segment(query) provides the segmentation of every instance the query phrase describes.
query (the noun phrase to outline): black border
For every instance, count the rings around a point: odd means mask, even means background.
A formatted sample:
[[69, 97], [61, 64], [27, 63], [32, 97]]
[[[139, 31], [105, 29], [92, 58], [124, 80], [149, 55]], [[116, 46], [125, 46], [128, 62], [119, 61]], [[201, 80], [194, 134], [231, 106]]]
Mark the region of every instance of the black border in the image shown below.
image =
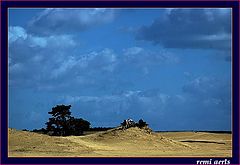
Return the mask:
[[[233, 19], [232, 22], [233, 29], [232, 48], [232, 95], [233, 93], [232, 100], [233, 110], [232, 119], [233, 123], [232, 128], [233, 135], [232, 144], [233, 142], [232, 158], [227, 158], [233, 164], [239, 164], [239, 123], [239, 1], [229, 1], [224, 1], [137, 1], [66, 1], [2, 1], [1, 4], [1, 146], [1, 155], [0, 164], [46, 164], [44, 163], [52, 164], [124, 164], [128, 163], [133, 164], [161, 164], [159, 163], [168, 164], [196, 164], [196, 160], [210, 159], [210, 157], [192, 157], [156, 158], [153, 157], [149, 158], [94, 158], [63, 158], [59, 157], [55, 158], [9, 158], [7, 152], [8, 154], [8, 41], [7, 37], [8, 31], [8, 20], [7, 16], [8, 8], [35, 7], [37, 8], [42, 7], [74, 7], [72, 8], [81, 7], [105, 7], [126, 8], [137, 7], [146, 8], [151, 7], [155, 8], [160, 7], [204, 7], [208, 8], [215, 7], [232, 8]], [[224, 157], [213, 157], [212, 160], [226, 159]]]

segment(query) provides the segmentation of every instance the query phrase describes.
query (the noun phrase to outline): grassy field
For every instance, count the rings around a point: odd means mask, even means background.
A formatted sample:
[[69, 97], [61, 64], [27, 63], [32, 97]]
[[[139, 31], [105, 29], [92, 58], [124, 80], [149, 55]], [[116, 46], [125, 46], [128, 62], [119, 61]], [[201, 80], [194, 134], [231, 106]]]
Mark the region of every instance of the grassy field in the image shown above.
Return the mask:
[[56, 137], [25, 131], [20, 131], [13, 129], [9, 129], [9, 157], [53, 157], [57, 156], [66, 157], [187, 157], [191, 156], [196, 157], [209, 157], [207, 156], [216, 157], [231, 157], [232, 153], [232, 145], [231, 134], [223, 133], [193, 132], [152, 132], [147, 129], [140, 129], [136, 127], [124, 130], [117, 128], [101, 132], [92, 133], [84, 136], [78, 136]]

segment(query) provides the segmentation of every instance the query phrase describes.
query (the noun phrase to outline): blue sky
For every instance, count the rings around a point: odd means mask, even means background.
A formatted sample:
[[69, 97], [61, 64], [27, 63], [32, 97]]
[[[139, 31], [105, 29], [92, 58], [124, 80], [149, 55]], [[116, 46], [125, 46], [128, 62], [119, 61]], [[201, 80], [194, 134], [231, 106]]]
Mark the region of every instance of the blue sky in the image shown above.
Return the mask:
[[114, 9], [108, 8], [68, 9], [54, 8], [52, 9], [9, 9], [8, 41], [9, 53], [9, 127], [20, 129], [31, 129], [45, 127], [45, 123], [50, 116], [46, 113], [58, 104], [72, 104], [71, 110], [74, 117], [80, 117], [89, 121], [93, 126], [118, 126], [124, 119], [131, 118], [137, 121], [141, 118], [148, 122], [153, 130], [231, 130], [231, 9], [193, 9], [189, 8], [149, 9]]

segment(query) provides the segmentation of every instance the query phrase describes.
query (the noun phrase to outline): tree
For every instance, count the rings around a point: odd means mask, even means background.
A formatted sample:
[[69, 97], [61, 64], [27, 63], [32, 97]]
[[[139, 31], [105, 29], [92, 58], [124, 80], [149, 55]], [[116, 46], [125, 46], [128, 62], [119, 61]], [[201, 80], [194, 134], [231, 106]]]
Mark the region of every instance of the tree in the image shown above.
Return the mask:
[[90, 123], [82, 118], [78, 119], [71, 116], [71, 112], [70, 111], [71, 105], [65, 106], [67, 105], [58, 105], [55, 107], [53, 107], [51, 112], [49, 112], [47, 113], [52, 115], [52, 116], [46, 124], [47, 126], [46, 131], [51, 135], [61, 136], [76, 135], [81, 135], [83, 132], [84, 131], [89, 129], [90, 127]]
[[141, 119], [140, 119], [137, 124], [138, 127], [141, 128], [148, 126], [148, 124]]
[[63, 136], [66, 135], [66, 131], [68, 130], [67, 126], [67, 122], [70, 118], [71, 117], [71, 113], [70, 111], [71, 105], [65, 106], [67, 105], [57, 105], [57, 106], [52, 108], [52, 111], [48, 112], [48, 114], [50, 114], [54, 117], [48, 119], [50, 120], [46, 123], [47, 126], [47, 130], [52, 131], [53, 131], [53, 135], [59, 135]]
[[80, 119], [76, 118], [74, 118], [72, 117], [68, 122], [70, 134], [75, 135], [81, 135], [84, 133], [82, 132], [90, 129], [90, 122], [87, 121], [81, 118]]

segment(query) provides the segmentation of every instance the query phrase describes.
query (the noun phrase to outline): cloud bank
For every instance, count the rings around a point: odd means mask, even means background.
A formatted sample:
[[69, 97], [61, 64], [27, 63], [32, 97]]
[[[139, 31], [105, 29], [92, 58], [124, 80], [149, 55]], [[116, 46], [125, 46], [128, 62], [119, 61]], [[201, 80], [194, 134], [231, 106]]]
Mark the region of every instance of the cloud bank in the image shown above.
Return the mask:
[[136, 38], [139, 40], [143, 40], [152, 42], [152, 43], [161, 45], [167, 48], [193, 49], [206, 49], [229, 50], [231, 47], [231, 10], [227, 9], [172, 9], [165, 12], [164, 18], [160, 18], [155, 20], [151, 25], [147, 26], [143, 26], [138, 30]]

